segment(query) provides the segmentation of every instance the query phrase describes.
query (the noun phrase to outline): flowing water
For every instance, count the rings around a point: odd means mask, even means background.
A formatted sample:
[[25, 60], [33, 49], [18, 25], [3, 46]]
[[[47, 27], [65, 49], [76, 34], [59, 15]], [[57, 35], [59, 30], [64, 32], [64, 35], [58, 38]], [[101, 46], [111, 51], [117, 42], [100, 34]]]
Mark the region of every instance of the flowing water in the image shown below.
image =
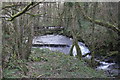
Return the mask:
[[[47, 48], [53, 51], [57, 51], [62, 52], [66, 54], [69, 54], [70, 48], [72, 45], [72, 38], [69, 38], [65, 36], [61, 35], [46, 35], [42, 36], [36, 36], [33, 40], [33, 44], [43, 44], [43, 46], [38, 47], [41, 48]], [[102, 70], [100, 69], [107, 71], [111, 74], [112, 74], [112, 73], [117, 75], [118, 74], [118, 70], [116, 69], [114, 69], [109, 67], [115, 65], [115, 63], [110, 63], [104, 62], [97, 60], [95, 60], [100, 62], [100, 65], [95, 69], [100, 70]], [[84, 55], [88, 53], [90, 53], [90, 51], [87, 46], [83, 43], [81, 42], [78, 42], [79, 46], [81, 50], [82, 55]], [[77, 53], [76, 54], [76, 49], [74, 46], [73, 51], [73, 52], [74, 57]], [[89, 55], [87, 55], [86, 58], [89, 59], [92, 57]], [[48, 45], [54, 45], [52, 44], [57, 45], [57, 48], [56, 46], [52, 46], [52, 47]], [[48, 44], [46, 45], [44, 47], [44, 44]], [[65, 46], [60, 46], [62, 45], [67, 45]]]

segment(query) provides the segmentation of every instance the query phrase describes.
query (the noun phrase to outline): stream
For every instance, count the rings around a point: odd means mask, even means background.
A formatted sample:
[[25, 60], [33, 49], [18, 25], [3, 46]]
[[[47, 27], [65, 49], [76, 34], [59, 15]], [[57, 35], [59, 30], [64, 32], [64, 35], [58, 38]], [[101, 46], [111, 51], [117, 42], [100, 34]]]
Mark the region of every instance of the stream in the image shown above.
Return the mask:
[[[54, 35], [50, 35], [38, 36], [34, 37], [33, 42], [33, 44], [37, 45], [38, 44], [40, 45], [36, 47], [39, 48], [37, 47], [41, 48], [47, 48], [53, 51], [57, 51], [67, 54], [69, 54], [70, 48], [72, 45], [72, 38], [67, 37], [62, 35], [56, 35], [52, 34]], [[96, 70], [103, 70], [108, 74], [111, 76], [117, 76], [119, 74], [119, 70], [117, 69], [118, 67], [119, 66], [115, 63], [110, 63], [102, 61], [96, 59], [96, 61], [99, 61], [100, 63], [101, 64], [97, 66]], [[79, 44], [81, 51], [82, 55], [84, 55], [88, 53], [90, 53], [90, 51], [86, 45], [84, 43], [80, 42], [77, 43]], [[73, 52], [74, 57], [77, 53], [76, 54], [76, 49], [74, 46], [73, 51]], [[90, 59], [91, 57], [91, 55], [88, 55], [84, 58]], [[33, 48], [36, 48], [34, 45]]]

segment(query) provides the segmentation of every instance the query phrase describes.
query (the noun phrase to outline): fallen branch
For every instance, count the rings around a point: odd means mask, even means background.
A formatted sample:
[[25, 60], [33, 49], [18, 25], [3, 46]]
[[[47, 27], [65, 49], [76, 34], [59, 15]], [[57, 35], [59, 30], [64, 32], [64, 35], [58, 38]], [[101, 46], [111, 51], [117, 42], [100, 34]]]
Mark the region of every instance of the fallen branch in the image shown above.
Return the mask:
[[82, 55], [82, 57], [86, 57], [87, 55], [91, 55], [91, 53], [86, 53], [88, 54]]
[[65, 46], [69, 47], [69, 45], [65, 44], [32, 44], [33, 47], [39, 47], [43, 46], [56, 47], [67, 47]]
[[111, 51], [108, 55], [102, 58], [101, 61], [103, 61], [107, 58], [112, 56], [118, 54], [118, 51]]

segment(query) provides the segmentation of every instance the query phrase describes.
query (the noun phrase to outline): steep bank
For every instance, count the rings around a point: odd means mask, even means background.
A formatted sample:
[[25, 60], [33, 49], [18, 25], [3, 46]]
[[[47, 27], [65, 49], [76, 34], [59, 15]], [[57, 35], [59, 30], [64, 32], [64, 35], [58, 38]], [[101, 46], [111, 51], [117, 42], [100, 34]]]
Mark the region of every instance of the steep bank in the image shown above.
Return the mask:
[[[7, 78], [19, 78], [24, 77], [31, 78], [35, 77], [33, 78], [103, 78], [107, 77], [104, 73], [103, 71], [97, 71], [87, 66], [86, 62], [82, 60], [81, 61], [77, 59], [74, 57], [72, 57], [63, 53], [50, 51], [51, 50], [45, 49], [33, 48], [32, 51], [32, 53], [29, 58], [29, 61], [26, 62], [28, 70], [25, 76], [23, 73], [23, 72], [16, 68], [17, 69], [10, 68], [3, 72], [7, 72], [4, 77]], [[8, 74], [9, 73], [11, 74]]]
[[[88, 65], [84, 62], [86, 61], [81, 60], [81, 61], [77, 59], [74, 57], [68, 56], [70, 55], [65, 55], [64, 53], [56, 52], [51, 51], [47, 49], [42, 49], [36, 48], [38, 49], [33, 49], [30, 59], [32, 62], [29, 63], [29, 66], [33, 66], [29, 69], [28, 75], [30, 76], [37, 77], [43, 77], [54, 78], [52, 77], [57, 78], [90, 78], [94, 77], [99, 78], [103, 77], [102, 78], [106, 77], [103, 72], [100, 72], [96, 71], [93, 69], [87, 66]], [[36, 75], [33, 75], [34, 74]]]

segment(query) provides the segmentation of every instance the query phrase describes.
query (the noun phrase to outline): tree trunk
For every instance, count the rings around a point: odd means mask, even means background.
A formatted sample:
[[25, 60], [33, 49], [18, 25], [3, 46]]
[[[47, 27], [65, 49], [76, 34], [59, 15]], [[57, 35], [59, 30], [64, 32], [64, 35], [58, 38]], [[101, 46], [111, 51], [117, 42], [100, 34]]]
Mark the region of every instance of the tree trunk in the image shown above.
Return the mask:
[[[94, 57], [96, 56], [94, 56], [95, 54], [94, 55], [95, 51], [94, 40], [95, 42], [94, 36], [95, 32], [94, 34], [95, 27], [95, 23], [93, 22], [92, 22], [92, 28], [93, 26], [92, 31], [93, 36], [92, 34], [93, 38], [92, 44], [92, 48], [91, 57], [92, 55], [91, 62], [91, 66], [95, 67], [93, 66], [95, 66], [95, 61]], [[98, 3], [96, 3], [98, 2], [94, 3], [93, 10], [93, 14], [92, 12], [93, 15], [92, 16], [94, 22], [95, 19], [95, 16]]]
[[33, 21], [33, 17], [30, 17], [30, 20], [32, 20], [31, 23], [32, 24], [28, 26], [28, 41], [26, 45], [26, 50], [27, 50], [25, 54], [25, 59], [28, 59], [31, 53], [32, 46], [32, 42], [34, 33], [33, 34], [34, 30], [33, 32], [34, 27], [33, 29], [34, 26]]
[[69, 6], [72, 7], [71, 11], [72, 15], [71, 13], [72, 18], [70, 19], [72, 19], [71, 22], [71, 32], [73, 39], [72, 48], [71, 46], [70, 54], [70, 56], [72, 51], [73, 53], [73, 48], [75, 45], [77, 52], [77, 59], [78, 57], [81, 61], [82, 57], [82, 54], [80, 48], [78, 44], [77, 35], [75, 34], [77, 30], [76, 31], [77, 27], [76, 25], [75, 25], [77, 20], [76, 19], [76, 14], [74, 13], [75, 11], [75, 4], [74, 3], [70, 3]]
[[99, 20], [93, 20], [91, 17], [87, 16], [83, 9], [79, 3], [77, 3], [78, 5], [79, 10], [80, 9], [82, 14], [85, 19], [91, 22], [95, 22], [93, 23], [103, 26], [112, 30], [119, 33], [120, 31], [120, 29], [116, 26], [118, 25], [115, 25], [108, 23], [103, 22]]

